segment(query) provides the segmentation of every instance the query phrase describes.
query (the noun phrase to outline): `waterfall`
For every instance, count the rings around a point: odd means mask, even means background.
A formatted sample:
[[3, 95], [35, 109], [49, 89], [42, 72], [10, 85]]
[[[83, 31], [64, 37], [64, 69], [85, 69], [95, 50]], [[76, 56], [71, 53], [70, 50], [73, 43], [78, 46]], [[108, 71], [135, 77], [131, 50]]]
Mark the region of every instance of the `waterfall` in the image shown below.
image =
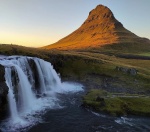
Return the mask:
[[[61, 88], [61, 82], [59, 77], [55, 71], [50, 63], [45, 61], [44, 60], [32, 57], [15, 56], [11, 56], [9, 57], [4, 57], [1, 61], [0, 59], [0, 64], [4, 66], [5, 68], [5, 77], [6, 83], [9, 89], [8, 98], [10, 112], [11, 118], [16, 119], [14, 118], [19, 117], [20, 114], [28, 112], [30, 110], [32, 110], [32, 106], [34, 106], [36, 102], [37, 98], [36, 97], [36, 93], [40, 92], [39, 94], [49, 94], [47, 93], [56, 91]], [[15, 75], [17, 75], [18, 79], [15, 78], [15, 83], [17, 83], [13, 85], [12, 81], [14, 77], [15, 76], [11, 73], [15, 71]], [[37, 69], [37, 71], [36, 72], [33, 70]], [[39, 86], [35, 85], [39, 83]]]
[[61, 106], [57, 103], [58, 101], [59, 100], [55, 97], [56, 93], [74, 92], [81, 91], [82, 89], [75, 86], [73, 87], [69, 84], [61, 83], [60, 77], [58, 75], [51, 64], [51, 63], [45, 61], [41, 59], [34, 57], [17, 56], [13, 56], [7, 57], [7, 56], [0, 59], [0, 64], [4, 66], [5, 68], [5, 77], [6, 83], [9, 89], [7, 97], [8, 99], [9, 110], [10, 114], [11, 122], [5, 124], [8, 128], [9, 130], [11, 127], [18, 126], [29, 126], [26, 123], [32, 124], [34, 121], [32, 120], [30, 115], [34, 114], [37, 111], [44, 110], [42, 109], [48, 108], [52, 108], [59, 107]]
[[59, 77], [55, 70], [54, 70], [52, 66], [49, 62], [45, 62], [44, 60], [40, 59], [38, 59], [39, 63], [39, 64], [41, 67], [42, 72], [44, 76], [43, 79], [44, 77], [45, 83], [45, 84], [47, 91], [56, 91], [61, 89], [61, 82]]
[[28, 111], [28, 109], [30, 109], [34, 103], [35, 102], [35, 98], [31, 88], [31, 86], [28, 79], [27, 78], [27, 77], [20, 67], [16, 65], [15, 67], [19, 78], [19, 84], [18, 82], [19, 87], [18, 92], [19, 90], [18, 94], [21, 96], [19, 96], [20, 106], [21, 111], [24, 112]]
[[10, 77], [11, 73], [11, 69], [10, 68], [6, 68], [5, 71], [5, 78], [7, 78], [6, 83], [9, 88], [8, 99], [9, 107], [12, 120], [16, 120], [14, 119], [19, 118], [18, 112], [17, 109], [16, 101], [13, 93], [13, 88], [11, 80], [11, 75]]
[[[41, 89], [41, 93], [46, 93], [46, 89], [45, 85], [44, 78], [41, 68], [37, 59], [34, 60], [38, 71], [39, 77], [38, 75], [40, 86], [39, 86]], [[48, 71], [47, 70], [47, 72], [48, 72]]]

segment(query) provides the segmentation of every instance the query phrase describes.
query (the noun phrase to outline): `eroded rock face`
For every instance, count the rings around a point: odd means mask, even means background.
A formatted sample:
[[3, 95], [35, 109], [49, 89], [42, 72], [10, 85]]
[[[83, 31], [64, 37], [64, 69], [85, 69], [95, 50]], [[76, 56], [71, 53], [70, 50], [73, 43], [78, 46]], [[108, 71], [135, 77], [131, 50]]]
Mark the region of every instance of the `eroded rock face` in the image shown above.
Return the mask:
[[5, 69], [1, 64], [0, 67], [0, 117], [4, 116], [2, 115], [3, 111], [5, 111], [7, 103], [7, 100], [8, 88], [5, 82], [5, 76], [4, 78], [5, 73]]

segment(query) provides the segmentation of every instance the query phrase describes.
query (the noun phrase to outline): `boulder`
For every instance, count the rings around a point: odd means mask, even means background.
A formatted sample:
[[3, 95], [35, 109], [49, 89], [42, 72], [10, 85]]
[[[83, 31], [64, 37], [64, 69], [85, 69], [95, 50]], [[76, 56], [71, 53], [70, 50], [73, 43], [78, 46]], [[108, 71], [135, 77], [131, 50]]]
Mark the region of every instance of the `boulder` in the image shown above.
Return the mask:
[[127, 73], [134, 76], [137, 75], [138, 71], [137, 69], [133, 68], [122, 67], [116, 66], [116, 70], [119, 71], [126, 73]]
[[129, 74], [132, 75], [137, 75], [137, 71], [138, 72], [136, 69], [132, 68], [128, 70]]
[[105, 100], [104, 99], [104, 98], [99, 96], [97, 96], [96, 101], [100, 102]]

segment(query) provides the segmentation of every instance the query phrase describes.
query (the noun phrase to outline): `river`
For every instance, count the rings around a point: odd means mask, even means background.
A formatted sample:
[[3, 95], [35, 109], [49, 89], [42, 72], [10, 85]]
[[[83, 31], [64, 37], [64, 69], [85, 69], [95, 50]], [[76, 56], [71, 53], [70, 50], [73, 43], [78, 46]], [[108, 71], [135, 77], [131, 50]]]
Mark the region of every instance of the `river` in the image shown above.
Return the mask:
[[28, 132], [105, 132], [103, 131], [112, 132], [146, 132], [150, 131], [150, 118], [131, 116], [133, 117], [115, 117], [99, 113], [94, 112], [85, 108], [81, 107], [82, 102], [82, 98], [83, 92], [79, 92], [79, 93], [60, 95], [59, 96], [60, 100], [62, 100], [60, 105], [64, 107], [63, 108], [57, 109], [48, 110], [42, 117], [42, 121], [36, 125], [29, 128]]

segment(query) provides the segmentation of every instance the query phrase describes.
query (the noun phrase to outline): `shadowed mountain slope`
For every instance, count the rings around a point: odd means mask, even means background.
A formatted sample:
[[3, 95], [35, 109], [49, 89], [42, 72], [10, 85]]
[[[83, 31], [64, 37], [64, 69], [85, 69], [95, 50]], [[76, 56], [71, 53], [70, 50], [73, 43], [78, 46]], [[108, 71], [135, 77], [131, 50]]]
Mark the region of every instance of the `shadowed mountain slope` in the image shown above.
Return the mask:
[[[111, 44], [119, 44], [123, 43], [123, 44], [127, 43], [128, 45], [132, 44], [131, 48], [132, 46], [133, 48], [137, 43], [137, 45], [143, 43], [149, 43], [148, 46], [150, 49], [150, 41], [147, 39], [138, 37], [138, 36], [123, 27], [123, 25], [117, 20], [116, 20], [113, 14], [109, 8], [102, 5], [98, 5], [97, 7], [90, 12], [88, 17], [85, 21], [79, 28], [69, 35], [55, 43], [44, 47], [42, 48], [49, 49], [72, 50], [89, 49], [98, 48], [98, 49], [106, 45]], [[135, 45], [133, 46], [133, 42]]]

